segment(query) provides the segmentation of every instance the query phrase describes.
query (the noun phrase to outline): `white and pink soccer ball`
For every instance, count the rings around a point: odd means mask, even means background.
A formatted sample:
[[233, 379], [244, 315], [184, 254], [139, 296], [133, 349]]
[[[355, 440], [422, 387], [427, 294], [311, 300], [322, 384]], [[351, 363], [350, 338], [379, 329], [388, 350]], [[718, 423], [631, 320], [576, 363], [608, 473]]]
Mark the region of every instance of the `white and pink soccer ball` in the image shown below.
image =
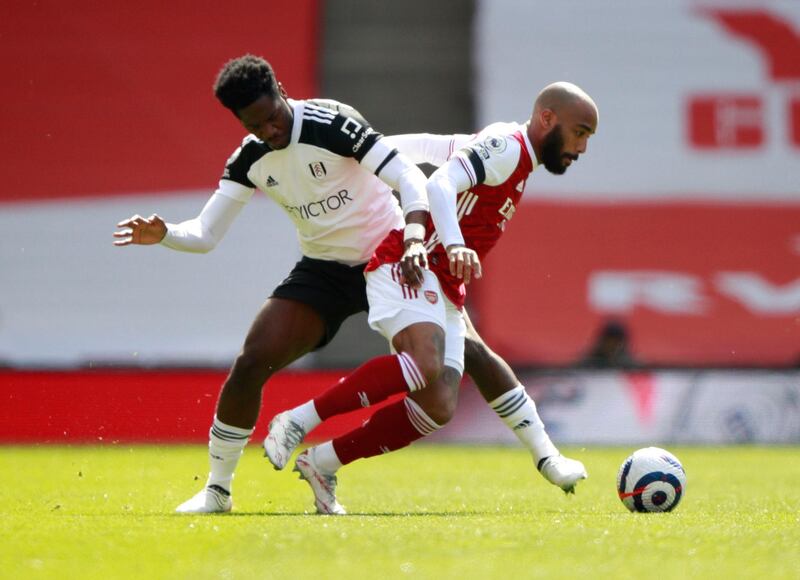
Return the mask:
[[636, 451], [623, 462], [617, 475], [617, 488], [619, 497], [624, 505], [632, 512], [665, 512], [672, 511], [678, 505], [684, 494], [686, 485], [686, 474], [680, 462], [674, 455], [663, 449], [655, 447], [647, 447]]

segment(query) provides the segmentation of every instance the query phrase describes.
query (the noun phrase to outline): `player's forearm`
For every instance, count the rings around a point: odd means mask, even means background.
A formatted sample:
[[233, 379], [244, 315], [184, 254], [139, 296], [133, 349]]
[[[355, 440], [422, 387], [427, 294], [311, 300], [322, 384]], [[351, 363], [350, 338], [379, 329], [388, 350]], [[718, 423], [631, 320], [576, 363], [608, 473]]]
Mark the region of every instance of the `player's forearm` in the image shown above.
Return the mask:
[[409, 162], [396, 179], [397, 186], [396, 188], [399, 193], [401, 206], [406, 217], [412, 212], [426, 212], [430, 209], [426, 191], [426, 178], [420, 169]]
[[217, 242], [208, 233], [203, 231], [202, 225], [197, 218], [176, 224], [167, 223], [167, 232], [160, 244], [174, 250], [196, 253], [207, 253], [215, 247]]
[[427, 229], [427, 225], [430, 213], [424, 210], [416, 210], [408, 213], [405, 217], [406, 225], [404, 231], [404, 241], [406, 244], [410, 241], [415, 241], [420, 242], [424, 241], [428, 233]]
[[236, 218], [245, 204], [217, 192], [208, 201], [198, 217], [176, 224], [167, 224], [167, 232], [161, 244], [174, 250], [197, 253], [206, 253], [212, 250], [224, 237], [230, 226]]
[[417, 164], [426, 163], [438, 166], [443, 165], [451, 156], [453, 152], [458, 149], [470, 139], [469, 135], [458, 134], [454, 135], [442, 135], [426, 133], [389, 136], [384, 138], [389, 144]]
[[368, 167], [372, 164], [378, 164], [376, 171], [377, 176], [388, 185], [399, 192], [401, 205], [405, 217], [412, 211], [428, 211], [428, 205], [426, 186], [426, 178], [424, 174], [412, 161], [394, 149], [389, 147], [384, 138], [376, 142], [368, 154], [362, 161], [362, 165]]
[[454, 245], [464, 245], [464, 239], [460, 229], [456, 203], [457, 195], [461, 190], [458, 176], [453, 175], [456, 169], [453, 164], [449, 163], [434, 173], [428, 181], [427, 188], [431, 216], [440, 240], [445, 248]]

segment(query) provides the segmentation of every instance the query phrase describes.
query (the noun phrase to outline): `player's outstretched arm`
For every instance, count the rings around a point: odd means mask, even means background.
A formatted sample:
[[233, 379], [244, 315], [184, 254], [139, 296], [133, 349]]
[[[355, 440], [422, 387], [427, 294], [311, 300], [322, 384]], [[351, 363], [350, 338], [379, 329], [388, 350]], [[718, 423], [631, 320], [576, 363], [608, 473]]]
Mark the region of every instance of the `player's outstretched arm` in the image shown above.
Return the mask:
[[133, 244], [160, 244], [175, 250], [198, 253], [205, 253], [213, 249], [221, 240], [246, 203], [218, 192], [211, 197], [197, 217], [177, 224], [165, 223], [163, 219], [155, 214], [146, 219], [136, 215], [117, 224], [118, 230], [114, 234], [116, 246], [123, 246]]
[[426, 184], [426, 189], [430, 206], [430, 213], [440, 240], [445, 248], [452, 246], [464, 246], [465, 242], [459, 224], [459, 217], [457, 213], [457, 197], [459, 193], [468, 189], [472, 184], [468, 175], [459, 160], [454, 158], [438, 169], [431, 175]]
[[411, 212], [420, 211], [428, 211], [428, 201], [425, 187], [426, 183], [426, 178], [423, 172], [409, 159], [390, 146], [384, 137], [375, 142], [370, 150], [361, 162], [362, 166], [374, 173], [385, 183], [398, 192], [403, 213], [406, 219]]
[[472, 182], [461, 161], [457, 159], [452, 159], [433, 173], [429, 179], [426, 187], [429, 199], [431, 216], [440, 239], [448, 254], [450, 273], [468, 284], [473, 275], [478, 279], [481, 275], [481, 268], [480, 261], [476, 252], [466, 246], [459, 224], [459, 217], [457, 213], [457, 195], [471, 186]]
[[149, 245], [161, 243], [167, 232], [167, 226], [163, 219], [155, 213], [146, 219], [137, 214], [116, 224], [118, 229], [113, 235], [116, 239], [113, 245], [120, 246], [124, 246], [132, 244]]
[[448, 161], [454, 152], [458, 150], [471, 140], [472, 136], [464, 134], [444, 135], [425, 133], [387, 136], [383, 138], [390, 146], [394, 148], [417, 164], [427, 163], [439, 167]]

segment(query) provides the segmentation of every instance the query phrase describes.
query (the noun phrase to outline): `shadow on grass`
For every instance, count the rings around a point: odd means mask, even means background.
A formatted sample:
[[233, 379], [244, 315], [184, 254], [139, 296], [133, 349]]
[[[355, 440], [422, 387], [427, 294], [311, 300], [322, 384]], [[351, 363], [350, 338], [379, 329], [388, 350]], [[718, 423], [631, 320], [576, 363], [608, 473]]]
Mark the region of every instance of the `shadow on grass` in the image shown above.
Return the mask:
[[[197, 518], [209, 519], [220, 518], [239, 518], [248, 517], [269, 518], [304, 517], [325, 519], [330, 518], [334, 519], [373, 518], [395, 518], [399, 519], [420, 518], [434, 518], [441, 519], [483, 517], [492, 517], [503, 518], [520, 516], [522, 512], [486, 510], [488, 511], [430, 511], [408, 512], [391, 512], [369, 511], [349, 512], [345, 515], [339, 516], [320, 514], [308, 511], [239, 511], [228, 513], [204, 514], [181, 514], [169, 511], [140, 512], [130, 511], [91, 514], [87, 513], [61, 512], [60, 516], [70, 518], [110, 518], [129, 517], [133, 519], [150, 518], [190, 519]], [[553, 510], [544, 510], [541, 515], [555, 516], [562, 515], [573, 515], [613, 517], [620, 514], [606, 512], [600, 513], [592, 511], [571, 512], [567, 514], [563, 511]], [[622, 516], [631, 516], [626, 511]]]
[[[225, 513], [195, 514], [182, 514], [170, 510], [164, 511], [146, 511], [125, 510], [116, 512], [92, 513], [79, 513], [68, 511], [62, 511], [58, 514], [65, 517], [94, 518], [114, 518], [118, 517], [143, 518], [165, 518], [188, 519], [196, 517], [205, 518], [276, 517], [289, 517], [352, 518], [357, 517], [372, 518], [452, 518], [493, 517], [504, 518], [525, 515], [525, 511], [509, 510], [498, 510], [404, 511], [393, 512], [389, 511], [351, 511], [343, 516], [339, 516], [324, 514], [318, 514], [312, 511], [286, 510], [279, 511], [265, 510], [237, 511]], [[539, 511], [539, 515], [556, 516], [562, 515], [603, 516], [615, 516], [619, 515], [616, 510], [609, 511], [592, 509], [566, 509], [547, 508]], [[629, 511], [621, 514], [629, 516]]]
[[[371, 517], [404, 518], [432, 517], [437, 518], [468, 517], [498, 515], [505, 515], [507, 514], [489, 511], [454, 511], [434, 512], [430, 511], [410, 512], [372, 512], [368, 511], [354, 512], [349, 512], [343, 516], [336, 516], [304, 511], [238, 511], [225, 514], [207, 514], [211, 516], [236, 517], [291, 517], [302, 516], [326, 518], [334, 518]], [[183, 514], [173, 514], [177, 517], [187, 517]]]

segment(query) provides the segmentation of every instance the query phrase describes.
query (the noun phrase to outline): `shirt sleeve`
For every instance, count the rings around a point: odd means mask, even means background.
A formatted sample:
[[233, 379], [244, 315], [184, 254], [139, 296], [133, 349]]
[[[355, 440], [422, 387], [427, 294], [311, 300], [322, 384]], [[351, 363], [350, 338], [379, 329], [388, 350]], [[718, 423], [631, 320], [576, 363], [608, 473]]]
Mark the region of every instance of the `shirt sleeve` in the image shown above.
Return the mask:
[[368, 154], [362, 161], [362, 166], [371, 170], [383, 181], [393, 189], [399, 192], [400, 202], [404, 215], [416, 210], [428, 211], [429, 207], [426, 191], [426, 178], [424, 173], [410, 160], [389, 145], [384, 138], [376, 142]]
[[256, 187], [248, 177], [248, 173], [252, 165], [269, 150], [267, 146], [252, 135], [248, 135], [243, 141], [240, 147], [237, 148], [227, 161], [221, 178], [238, 184], [247, 188], [254, 189]]
[[455, 156], [461, 162], [469, 176], [471, 187], [484, 183], [491, 186], [499, 185], [508, 179], [518, 164], [521, 151], [519, 143], [514, 139], [504, 135], [490, 135], [473, 141], [458, 151]]
[[206, 253], [213, 249], [221, 240], [246, 203], [228, 195], [234, 190], [221, 182], [220, 187], [208, 201], [197, 217], [177, 224], [167, 223], [167, 233], [160, 244], [175, 250], [198, 253]]
[[427, 182], [427, 191], [430, 207], [430, 213], [440, 240], [445, 248], [454, 245], [464, 245], [464, 239], [460, 229], [456, 206], [457, 202], [457, 195], [471, 187], [471, 177], [464, 164], [460, 158], [453, 158], [434, 172]]
[[304, 101], [302, 114], [303, 119], [300, 137], [300, 142], [319, 146], [344, 157], [349, 157], [361, 162], [370, 150], [382, 135], [374, 130], [359, 112], [353, 108], [335, 101], [317, 100]]
[[384, 137], [384, 141], [417, 164], [427, 163], [439, 167], [451, 158], [453, 152], [464, 146], [473, 136], [463, 134], [449, 135], [442, 135], [426, 133], [419, 134], [409, 134]]

